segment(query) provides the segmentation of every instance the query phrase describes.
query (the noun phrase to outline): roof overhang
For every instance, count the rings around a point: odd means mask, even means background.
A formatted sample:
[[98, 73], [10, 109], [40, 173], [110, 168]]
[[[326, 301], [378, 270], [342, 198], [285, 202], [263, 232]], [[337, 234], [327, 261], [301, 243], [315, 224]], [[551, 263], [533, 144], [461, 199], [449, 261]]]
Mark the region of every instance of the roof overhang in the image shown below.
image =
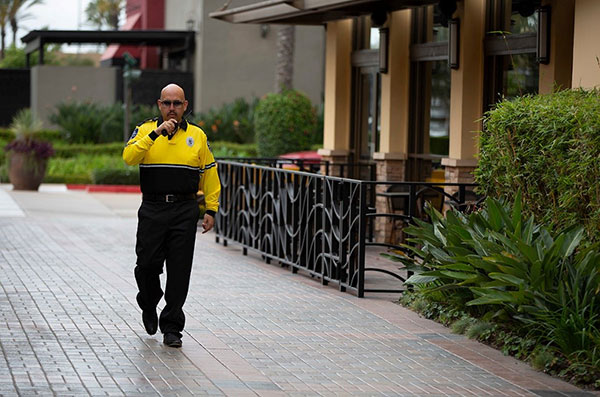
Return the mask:
[[210, 17], [233, 23], [250, 23], [257, 24], [261, 23], [274, 24], [307, 25], [321, 25], [331, 21], [359, 16], [373, 13], [375, 11], [382, 11], [389, 12], [434, 4], [440, 0], [267, 0], [239, 7], [210, 13]]
[[67, 43], [94, 43], [139, 45], [148, 46], [177, 47], [193, 48], [195, 40], [195, 32], [191, 31], [140, 30], [118, 31], [89, 31], [67, 30], [34, 30], [24, 36], [21, 40], [26, 44], [25, 53], [28, 54], [40, 48], [43, 44], [50, 43], [58, 43], [62, 44]]

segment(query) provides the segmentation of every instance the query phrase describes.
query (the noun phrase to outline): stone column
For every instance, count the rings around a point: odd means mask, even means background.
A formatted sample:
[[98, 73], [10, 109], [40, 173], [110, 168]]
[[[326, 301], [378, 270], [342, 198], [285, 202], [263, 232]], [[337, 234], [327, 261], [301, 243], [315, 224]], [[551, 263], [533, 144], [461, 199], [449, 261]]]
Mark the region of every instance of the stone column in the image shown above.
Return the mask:
[[[377, 181], [385, 181], [396, 182], [405, 180], [406, 156], [389, 153], [385, 154], [380, 153], [376, 153], [374, 157], [376, 161], [376, 175]], [[394, 227], [394, 221], [390, 218], [379, 217], [375, 221], [375, 240], [379, 242], [395, 243], [396, 245], [399, 242], [397, 238], [393, 238], [392, 228]], [[392, 209], [388, 197], [376, 196], [376, 213], [392, 213]], [[376, 185], [376, 193], [385, 192], [389, 186], [386, 185]], [[394, 236], [399, 237], [398, 232]]]

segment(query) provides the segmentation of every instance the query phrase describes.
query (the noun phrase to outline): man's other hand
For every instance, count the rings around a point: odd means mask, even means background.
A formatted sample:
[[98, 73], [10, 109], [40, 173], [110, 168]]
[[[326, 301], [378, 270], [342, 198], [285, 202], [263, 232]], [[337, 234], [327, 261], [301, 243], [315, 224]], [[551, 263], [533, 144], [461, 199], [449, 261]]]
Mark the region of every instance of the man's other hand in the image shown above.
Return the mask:
[[204, 230], [202, 233], [203, 234], [209, 231], [213, 228], [214, 224], [214, 217], [208, 214], [204, 214], [204, 216], [202, 226]]

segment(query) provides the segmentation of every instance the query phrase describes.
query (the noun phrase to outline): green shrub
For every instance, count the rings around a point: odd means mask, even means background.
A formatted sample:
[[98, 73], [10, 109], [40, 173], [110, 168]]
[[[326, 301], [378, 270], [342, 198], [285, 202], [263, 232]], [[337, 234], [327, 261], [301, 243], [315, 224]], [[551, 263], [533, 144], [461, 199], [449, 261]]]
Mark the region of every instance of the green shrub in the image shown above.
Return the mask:
[[554, 355], [549, 349], [545, 348], [541, 348], [532, 353], [531, 363], [534, 368], [538, 370], [543, 371], [549, 368], [552, 364], [555, 359]]
[[278, 94], [269, 94], [260, 101], [256, 108], [254, 118], [254, 125], [259, 155], [263, 157], [275, 157], [281, 154], [309, 149], [312, 141], [311, 134], [316, 130], [316, 117], [315, 112], [308, 98], [299, 92], [291, 90]]
[[210, 141], [226, 141], [238, 143], [250, 143], [254, 141], [254, 127], [253, 120], [254, 110], [259, 100], [255, 98], [249, 102], [242, 98], [238, 98], [231, 103], [225, 104], [219, 108], [212, 108], [208, 112], [199, 114], [193, 121], [200, 126], [206, 134]]
[[[91, 143], [124, 142], [123, 128], [124, 116], [123, 106], [120, 102], [112, 105], [101, 105], [89, 102], [71, 102], [58, 104], [55, 112], [48, 119], [60, 128], [63, 141], [71, 143]], [[136, 125], [144, 120], [155, 116], [159, 113], [155, 107], [142, 105], [135, 105], [132, 110], [130, 124], [127, 131], [133, 131]]]
[[499, 103], [494, 110], [487, 112], [484, 117], [484, 129], [480, 134], [480, 150], [479, 163], [475, 176], [482, 192], [493, 197], [511, 197], [518, 189], [522, 190], [527, 215], [533, 214], [536, 220], [556, 230], [571, 224], [580, 224], [585, 227], [589, 240], [600, 241], [600, 192], [594, 182], [600, 180], [600, 97], [600, 91], [567, 90], [546, 95], [526, 96]]
[[92, 170], [91, 177], [92, 183], [96, 184], [117, 185], [139, 185], [139, 171], [138, 167], [128, 167], [124, 169], [120, 168], [98, 169]]
[[471, 339], [478, 339], [482, 338], [485, 333], [490, 331], [493, 329], [494, 325], [488, 322], [482, 321], [477, 321], [472, 324], [466, 328], [465, 333], [466, 336]]
[[469, 327], [473, 324], [473, 322], [472, 318], [468, 317], [463, 317], [458, 320], [452, 324], [451, 328], [454, 333], [460, 334], [464, 334]]
[[517, 193], [513, 208], [489, 197], [481, 210], [467, 215], [448, 210], [445, 218], [432, 208], [428, 209], [432, 224], [417, 220], [417, 226], [406, 227], [405, 232], [413, 237], [408, 240], [416, 245], [406, 247], [421, 259], [417, 263], [405, 257], [398, 257], [401, 261], [409, 264], [416, 273], [405, 282], [413, 285], [426, 296], [431, 296], [431, 301], [439, 301], [441, 295], [454, 306], [486, 321], [507, 321], [516, 322], [541, 344], [553, 347], [568, 357], [578, 356], [584, 362], [592, 361], [591, 352], [600, 351], [600, 253], [596, 245], [584, 246], [581, 242], [585, 234], [581, 227], [571, 227], [554, 233], [535, 223], [533, 217], [524, 218], [521, 206], [521, 194]]

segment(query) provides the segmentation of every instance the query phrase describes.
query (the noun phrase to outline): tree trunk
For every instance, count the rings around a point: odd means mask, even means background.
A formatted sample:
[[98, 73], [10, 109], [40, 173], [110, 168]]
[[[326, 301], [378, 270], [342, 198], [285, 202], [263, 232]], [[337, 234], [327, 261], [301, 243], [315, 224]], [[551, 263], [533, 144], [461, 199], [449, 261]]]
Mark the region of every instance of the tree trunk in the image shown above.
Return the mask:
[[12, 31], [12, 45], [16, 47], [17, 46], [16, 39], [18, 27], [18, 23], [16, 19], [14, 17], [10, 19], [10, 23]]
[[277, 41], [277, 58], [275, 84], [275, 92], [280, 93], [285, 90], [292, 89], [293, 77], [294, 45], [295, 46], [295, 26], [285, 26], [279, 30]]
[[0, 60], [4, 59], [5, 55], [5, 39], [6, 33], [4, 27], [2, 27], [0, 34], [0, 43], [1, 41], [0, 48]]
[[116, 13], [110, 13], [108, 16], [108, 23], [110, 27], [114, 30], [118, 30], [119, 28], [119, 14], [118, 12]]

